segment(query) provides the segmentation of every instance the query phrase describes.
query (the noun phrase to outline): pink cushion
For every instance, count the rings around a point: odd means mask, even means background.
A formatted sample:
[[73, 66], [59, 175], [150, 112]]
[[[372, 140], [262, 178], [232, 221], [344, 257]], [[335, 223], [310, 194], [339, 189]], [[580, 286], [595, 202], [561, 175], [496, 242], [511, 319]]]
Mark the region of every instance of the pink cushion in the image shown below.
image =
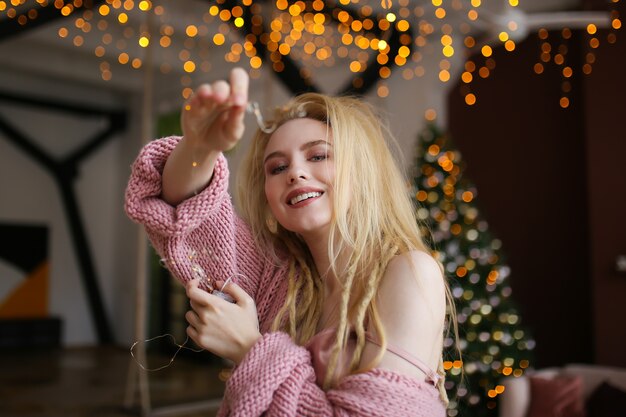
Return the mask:
[[527, 417], [586, 417], [583, 398], [583, 382], [581, 377], [577, 376], [558, 376], [549, 379], [536, 376], [530, 376], [530, 383], [531, 399]]

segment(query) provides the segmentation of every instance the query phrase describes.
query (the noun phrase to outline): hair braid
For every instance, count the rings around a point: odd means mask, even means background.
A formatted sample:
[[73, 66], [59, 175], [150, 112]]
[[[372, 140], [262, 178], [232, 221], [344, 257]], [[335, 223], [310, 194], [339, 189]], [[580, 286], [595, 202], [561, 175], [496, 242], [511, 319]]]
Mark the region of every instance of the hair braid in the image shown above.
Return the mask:
[[364, 282], [366, 290], [361, 298], [356, 310], [355, 323], [355, 329], [357, 341], [353, 357], [350, 366], [351, 371], [356, 370], [360, 362], [362, 353], [365, 346], [365, 327], [366, 323], [365, 316], [368, 311], [376, 310], [375, 317], [370, 317], [376, 330], [382, 345], [374, 362], [375, 363], [379, 362], [386, 348], [386, 340], [383, 329], [378, 319], [377, 309], [373, 299], [377, 293], [382, 278], [389, 262], [398, 253], [398, 247], [389, 242], [385, 242], [381, 252], [381, 260], [375, 264], [374, 269], [367, 277], [367, 282]]
[[[310, 268], [306, 253], [299, 247], [288, 240], [283, 241], [291, 254], [288, 277], [289, 281], [288, 293], [284, 304], [278, 313], [272, 326], [273, 330], [284, 329], [289, 333], [290, 337], [299, 344], [303, 344], [315, 334], [324, 299], [320, 296], [323, 288], [321, 280], [315, 268]], [[287, 313], [287, 322], [284, 324], [284, 317]]]
[[441, 377], [437, 383], [437, 388], [438, 388], [441, 400], [445, 403], [446, 407], [449, 403], [449, 400], [445, 386], [445, 375], [446, 377], [445, 369], [443, 363], [443, 355], [439, 361], [438, 365], [437, 372]]
[[329, 388], [334, 383], [336, 370], [339, 356], [346, 344], [350, 329], [348, 325], [348, 310], [350, 299], [350, 295], [356, 272], [356, 264], [352, 264], [350, 268], [346, 272], [346, 278], [343, 287], [339, 313], [339, 323], [336, 330], [336, 338], [332, 349], [324, 384], [325, 389]]
[[291, 323], [284, 323], [284, 317], [288, 310], [291, 316], [291, 307], [294, 302], [296, 297], [295, 288], [295, 258], [292, 257], [289, 261], [288, 284], [288, 290], [286, 296], [285, 302], [278, 312], [272, 324], [271, 329], [275, 331], [282, 328], [287, 328], [289, 333], [292, 338], [295, 336], [295, 323], [292, 327]]

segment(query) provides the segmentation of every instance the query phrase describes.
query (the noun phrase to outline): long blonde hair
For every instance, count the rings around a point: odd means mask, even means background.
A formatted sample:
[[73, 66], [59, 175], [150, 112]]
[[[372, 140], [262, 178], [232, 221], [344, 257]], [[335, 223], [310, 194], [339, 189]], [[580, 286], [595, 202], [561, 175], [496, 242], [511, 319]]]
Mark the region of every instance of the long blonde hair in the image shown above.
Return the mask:
[[[385, 332], [379, 317], [375, 297], [388, 264], [394, 256], [413, 250], [429, 251], [422, 239], [407, 184], [387, 144], [391, 136], [372, 107], [360, 99], [349, 97], [332, 97], [309, 92], [295, 98], [277, 112], [274, 122], [277, 127], [292, 119], [305, 117], [325, 123], [333, 139], [333, 151], [336, 175], [333, 190], [333, 218], [331, 223], [328, 250], [331, 266], [342, 284], [342, 293], [339, 309], [339, 321], [324, 388], [335, 385], [339, 354], [346, 346], [350, 331], [356, 332], [356, 348], [350, 362], [350, 373], [363, 372], [375, 367], [381, 360], [386, 348]], [[244, 219], [249, 222], [257, 243], [268, 250], [270, 255], [278, 261], [287, 257], [289, 264], [289, 287], [286, 302], [273, 323], [273, 330], [282, 329], [289, 333], [296, 343], [305, 344], [315, 333], [322, 310], [324, 286], [307, 246], [297, 235], [281, 227], [268, 227], [269, 208], [264, 191], [265, 176], [263, 166], [264, 152], [271, 135], [258, 130], [243, 165], [243, 170], [239, 175], [238, 202]], [[366, 325], [376, 332], [382, 346], [373, 362], [358, 368], [365, 343], [365, 329]], [[345, 270], [337, 271], [335, 262], [340, 253], [348, 255]]]

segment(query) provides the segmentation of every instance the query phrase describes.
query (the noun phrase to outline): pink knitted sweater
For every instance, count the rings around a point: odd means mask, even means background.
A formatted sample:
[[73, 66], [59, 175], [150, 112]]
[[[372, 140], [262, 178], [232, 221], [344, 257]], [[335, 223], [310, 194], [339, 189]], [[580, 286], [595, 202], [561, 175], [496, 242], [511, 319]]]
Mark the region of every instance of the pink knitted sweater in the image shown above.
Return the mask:
[[368, 372], [343, 377], [335, 388], [324, 392], [317, 384], [310, 352], [304, 347], [296, 345], [286, 333], [269, 331], [273, 319], [284, 302], [287, 291], [287, 265], [275, 265], [263, 256], [253, 240], [248, 226], [234, 211], [227, 189], [228, 171], [226, 159], [222, 156], [218, 160], [211, 183], [205, 190], [173, 207], [161, 200], [161, 174], [166, 160], [180, 138], [171, 137], [151, 142], [143, 148], [134, 164], [126, 193], [125, 209], [131, 219], [144, 225], [150, 240], [173, 274], [183, 282], [190, 280], [199, 267], [210, 277], [230, 277], [237, 273], [236, 282], [255, 299], [262, 336], [236, 368], [227, 382], [224, 398], [218, 416], [414, 416], [445, 417], [445, 407], [436, 388], [427, 382], [382, 369], [374, 369]]

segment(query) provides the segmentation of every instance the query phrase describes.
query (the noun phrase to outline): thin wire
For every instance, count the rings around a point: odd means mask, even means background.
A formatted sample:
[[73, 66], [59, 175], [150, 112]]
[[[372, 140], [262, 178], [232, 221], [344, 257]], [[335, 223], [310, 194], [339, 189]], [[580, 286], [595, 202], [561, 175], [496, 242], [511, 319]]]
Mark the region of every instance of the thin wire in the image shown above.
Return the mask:
[[[132, 357], [139, 366], [145, 371], [151, 371], [149, 372], [158, 371], [164, 369], [168, 367], [172, 364], [180, 350], [184, 349], [192, 351], [198, 353], [205, 349], [195, 349], [185, 346], [189, 340], [189, 336], [188, 335], [182, 345], [177, 344], [174, 336], [168, 333], [163, 335], [158, 336], [148, 339], [144, 340], [143, 342], [139, 341], [134, 342], [130, 349], [130, 353]], [[134, 349], [138, 343], [148, 343], [168, 336], [172, 339], [174, 345], [178, 346], [178, 348], [167, 364], [157, 368], [147, 368], [135, 357], [134, 353]]]
[[276, 129], [276, 123], [269, 125], [266, 123], [260, 110], [258, 102], [249, 102], [246, 107], [246, 111], [249, 113], [254, 114], [255, 117], [260, 130], [265, 133], [269, 134], [273, 133]]

